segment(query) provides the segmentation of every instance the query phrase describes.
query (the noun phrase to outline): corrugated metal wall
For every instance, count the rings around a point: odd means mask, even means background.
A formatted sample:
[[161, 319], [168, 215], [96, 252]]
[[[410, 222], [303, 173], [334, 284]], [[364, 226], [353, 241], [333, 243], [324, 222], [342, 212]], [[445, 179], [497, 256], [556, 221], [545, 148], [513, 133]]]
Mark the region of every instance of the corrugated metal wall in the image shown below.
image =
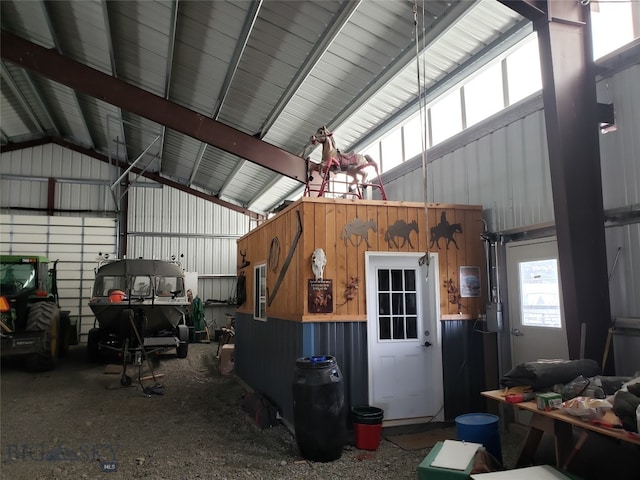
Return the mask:
[[[199, 279], [196, 294], [204, 301], [211, 300], [234, 303], [235, 295], [237, 261], [236, 240], [250, 230], [249, 217], [167, 186], [160, 188], [134, 187], [129, 190], [128, 241], [128, 256], [132, 258], [139, 257], [163, 259], [184, 255], [181, 261], [186, 271], [198, 273]], [[209, 323], [221, 326], [226, 325], [225, 314], [236, 310], [234, 305], [218, 305], [205, 308], [206, 319]]]
[[366, 405], [368, 401], [368, 383], [366, 322], [328, 322], [304, 323], [271, 318], [265, 322], [253, 320], [251, 315], [237, 313], [236, 321], [235, 371], [239, 377], [254, 389], [267, 395], [278, 405], [284, 418], [293, 425], [293, 405], [292, 382], [297, 358], [314, 355], [330, 355], [335, 357], [344, 378], [346, 405]]
[[[553, 209], [544, 117], [541, 100], [526, 103], [534, 110], [524, 111], [521, 106], [506, 110], [490, 119], [491, 123], [497, 122], [503, 126], [488, 133], [482, 124], [467, 130], [461, 136], [466, 142], [462, 142], [459, 137], [428, 151], [427, 196], [429, 202], [463, 204], [478, 204], [484, 206], [483, 215], [491, 231], [500, 231], [553, 221]], [[399, 173], [391, 172], [383, 177], [386, 194], [389, 200], [424, 201], [423, 177], [421, 171], [421, 159], [417, 158], [398, 168]]]
[[[507, 109], [440, 145], [428, 151], [427, 201], [445, 203], [482, 204], [489, 230], [498, 232], [525, 228], [553, 222], [554, 217], [543, 107], [540, 94]], [[617, 131], [600, 136], [604, 205], [605, 209], [638, 209], [640, 205], [640, 136], [637, 129], [640, 124], [640, 65], [635, 64], [598, 81], [598, 100], [603, 103], [614, 103]], [[608, 227], [606, 232], [609, 267], [611, 271], [619, 247], [620, 257], [611, 281], [612, 316], [640, 316], [640, 225], [636, 224]], [[420, 158], [415, 158], [382, 177], [389, 200], [420, 201], [424, 199], [424, 192]]]
[[13, 254], [20, 255], [31, 254], [47, 256], [51, 261], [58, 260], [58, 284], [61, 309], [70, 311], [70, 316], [80, 318], [80, 340], [84, 342], [87, 331], [93, 326], [94, 316], [88, 305], [94, 278], [94, 269], [97, 265], [99, 253], [114, 253], [116, 248], [116, 229], [114, 219], [105, 218], [47, 216], [37, 215], [4, 215], [0, 216], [0, 252], [4, 254]]
[[0, 165], [0, 204], [2, 209], [27, 209], [41, 212], [46, 211], [48, 198], [48, 178], [52, 177], [56, 179], [55, 196], [55, 209], [61, 211], [70, 216], [82, 213], [104, 214], [113, 214], [115, 206], [109, 187], [110, 183], [117, 178], [114, 167], [81, 154], [66, 149], [56, 144], [50, 143], [30, 148], [2, 153]]
[[236, 342], [234, 357], [234, 368], [237, 375], [253, 389], [267, 395], [279, 408], [283, 417], [293, 425], [293, 405], [292, 384], [295, 367], [295, 360], [303, 355], [303, 323], [276, 319], [270, 319], [266, 322], [254, 320], [251, 315], [238, 313], [235, 318]]
[[442, 336], [444, 399], [444, 416], [446, 420], [454, 420], [456, 416], [466, 413], [484, 410], [484, 402], [480, 394], [481, 391], [487, 390], [485, 379], [483, 334], [475, 330], [475, 322], [467, 320], [441, 320]]
[[367, 322], [318, 322], [308, 326], [313, 328], [313, 350], [309, 352], [305, 351], [303, 355], [330, 355], [334, 356], [343, 375], [345, 384], [345, 403], [350, 411], [350, 406], [368, 405], [368, 361], [367, 338]]
[[[236, 254], [236, 240], [250, 230], [249, 217], [175, 189], [147, 182], [129, 189], [128, 256], [163, 259], [183, 255], [183, 268], [199, 275], [197, 293], [203, 301], [210, 300], [229, 302], [235, 298]], [[56, 178], [54, 205], [56, 218], [104, 215], [115, 225], [116, 209], [110, 186], [122, 173], [108, 164], [51, 143], [26, 149], [2, 153], [0, 165], [0, 207], [3, 211], [37, 215], [48, 210], [48, 178]], [[207, 322], [214, 327], [226, 325], [226, 314], [235, 312], [235, 306], [223, 303], [211, 303], [204, 308]], [[88, 298], [88, 291], [79, 291], [70, 296], [76, 298]], [[112, 245], [110, 253], [117, 251]], [[90, 277], [93, 281], [93, 264]]]

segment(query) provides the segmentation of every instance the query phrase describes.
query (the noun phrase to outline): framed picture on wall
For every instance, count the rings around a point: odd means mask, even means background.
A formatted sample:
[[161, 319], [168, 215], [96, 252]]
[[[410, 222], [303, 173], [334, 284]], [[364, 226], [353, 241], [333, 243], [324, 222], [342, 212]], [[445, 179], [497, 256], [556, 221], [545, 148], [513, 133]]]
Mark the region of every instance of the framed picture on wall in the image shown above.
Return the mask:
[[472, 266], [460, 266], [460, 294], [462, 298], [476, 297], [480, 297], [481, 293], [480, 272], [480, 267]]
[[333, 291], [332, 280], [328, 279], [318, 280], [313, 280], [309, 279], [308, 288], [308, 307], [309, 313], [333, 313]]

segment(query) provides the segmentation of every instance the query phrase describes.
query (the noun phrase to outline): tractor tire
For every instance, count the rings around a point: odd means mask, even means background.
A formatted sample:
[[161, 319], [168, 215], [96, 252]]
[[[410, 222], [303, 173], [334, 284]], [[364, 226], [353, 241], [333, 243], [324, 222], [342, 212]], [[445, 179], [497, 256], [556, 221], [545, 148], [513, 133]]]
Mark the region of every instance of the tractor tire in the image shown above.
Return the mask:
[[181, 343], [176, 347], [176, 353], [178, 358], [186, 358], [188, 354], [189, 340], [189, 328], [185, 325], [181, 324], [177, 326], [177, 337]]
[[45, 344], [43, 350], [27, 357], [26, 362], [27, 369], [31, 371], [44, 371], [54, 369], [57, 363], [61, 338], [60, 312], [58, 308], [55, 304], [43, 301], [35, 303], [29, 308], [26, 329], [28, 331], [45, 331]]
[[101, 332], [99, 328], [93, 328], [88, 332], [87, 343], [87, 360], [91, 363], [96, 363], [100, 361], [100, 355], [99, 344], [101, 337]]

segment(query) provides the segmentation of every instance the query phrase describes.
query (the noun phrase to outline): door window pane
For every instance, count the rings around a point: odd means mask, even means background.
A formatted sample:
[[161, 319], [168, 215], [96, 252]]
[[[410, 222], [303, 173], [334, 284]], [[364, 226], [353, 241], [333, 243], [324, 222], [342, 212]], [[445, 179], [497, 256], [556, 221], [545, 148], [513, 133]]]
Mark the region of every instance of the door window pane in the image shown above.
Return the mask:
[[391, 328], [390, 317], [379, 317], [379, 339], [383, 340], [387, 340], [391, 339]]
[[379, 304], [378, 306], [380, 315], [387, 315], [391, 314], [390, 305], [390, 295], [387, 293], [380, 293], [378, 294], [379, 300]]
[[413, 339], [417, 339], [418, 338], [417, 327], [417, 317], [407, 317], [406, 322], [407, 338]]
[[400, 315], [404, 313], [404, 303], [403, 294], [401, 293], [393, 293], [393, 312], [391, 312], [395, 315]]
[[556, 259], [519, 262], [519, 276], [521, 299], [521, 322], [523, 326], [551, 328], [561, 328], [560, 292], [558, 278], [558, 268]]
[[402, 291], [403, 289], [403, 271], [401, 270], [391, 270], [392, 287], [392, 291]]
[[382, 269], [378, 270], [378, 291], [388, 291], [390, 290], [389, 277], [389, 272], [390, 271]]
[[393, 320], [393, 338], [396, 339], [404, 339], [405, 337], [404, 326], [404, 318], [402, 317], [394, 317]]

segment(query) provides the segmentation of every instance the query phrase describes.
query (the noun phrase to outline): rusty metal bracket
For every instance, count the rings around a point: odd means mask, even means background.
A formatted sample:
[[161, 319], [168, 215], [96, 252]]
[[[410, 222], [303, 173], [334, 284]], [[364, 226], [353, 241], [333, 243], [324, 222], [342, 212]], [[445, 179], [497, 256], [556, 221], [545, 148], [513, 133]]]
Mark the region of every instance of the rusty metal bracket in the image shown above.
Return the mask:
[[300, 210], [296, 210], [297, 219], [298, 225], [297, 231], [284, 263], [280, 272], [272, 293], [267, 292], [268, 294], [268, 301], [267, 305], [270, 307], [277, 293], [285, 275], [290, 263], [298, 243], [300, 237], [302, 233], [302, 226], [300, 214]]

